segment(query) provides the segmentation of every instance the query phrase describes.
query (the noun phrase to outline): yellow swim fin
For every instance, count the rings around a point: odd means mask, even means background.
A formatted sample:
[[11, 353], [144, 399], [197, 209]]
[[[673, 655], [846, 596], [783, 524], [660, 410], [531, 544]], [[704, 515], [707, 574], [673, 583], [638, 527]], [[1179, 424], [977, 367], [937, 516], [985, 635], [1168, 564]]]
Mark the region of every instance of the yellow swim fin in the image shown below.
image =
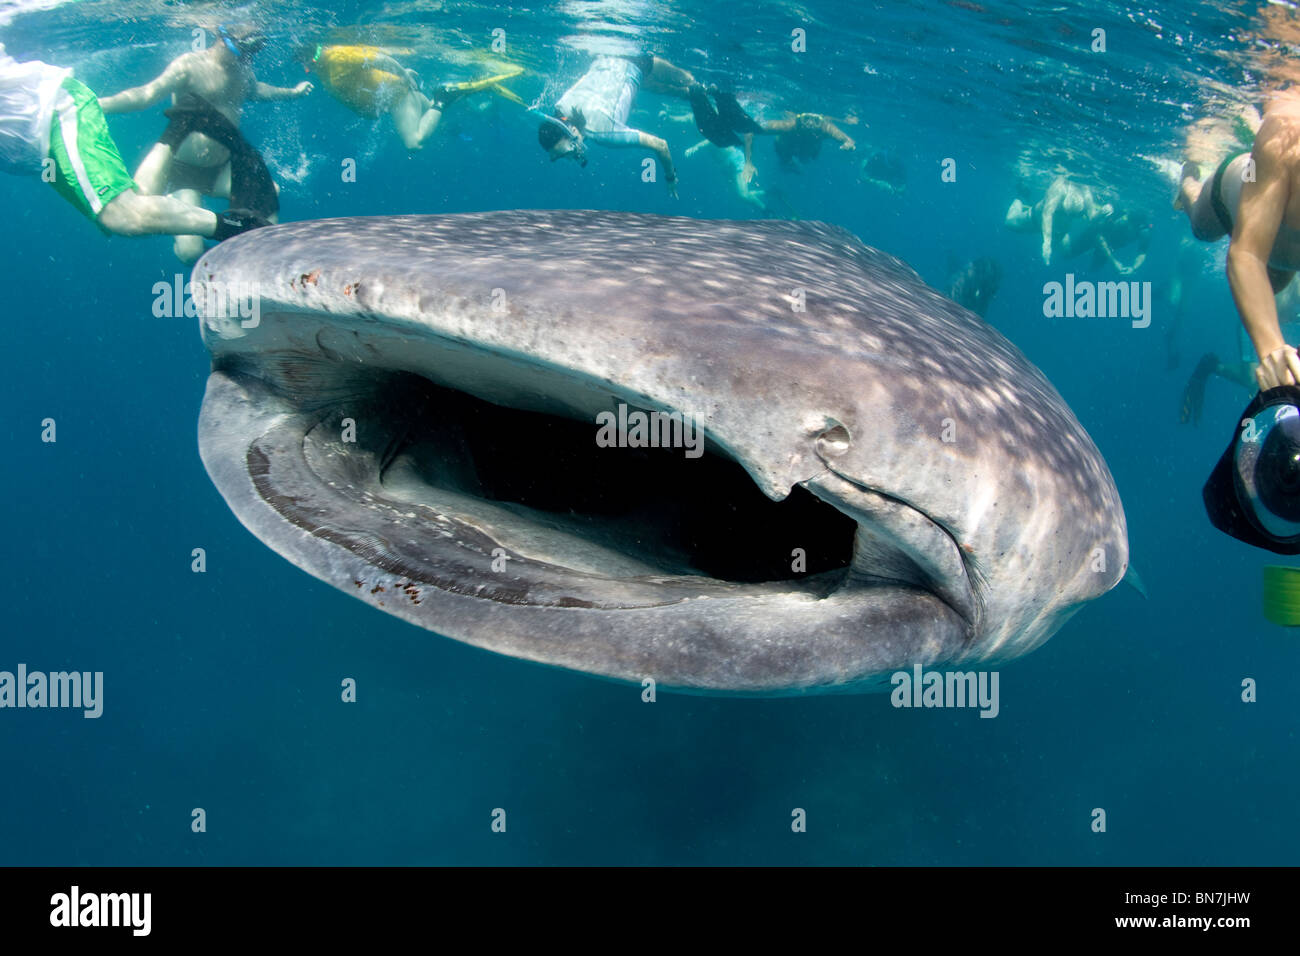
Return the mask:
[[524, 72], [524, 67], [513, 67], [507, 72], [477, 80], [455, 83], [446, 83], [442, 85], [443, 89], [460, 93], [472, 93], [491, 87], [518, 76]]
[[522, 98], [505, 87], [498, 84], [493, 84], [492, 89], [497, 94], [510, 101], [526, 108], [528, 105]]
[[1270, 565], [1264, 567], [1263, 578], [1263, 609], [1265, 617], [1271, 622], [1286, 627], [1300, 627], [1300, 568]]

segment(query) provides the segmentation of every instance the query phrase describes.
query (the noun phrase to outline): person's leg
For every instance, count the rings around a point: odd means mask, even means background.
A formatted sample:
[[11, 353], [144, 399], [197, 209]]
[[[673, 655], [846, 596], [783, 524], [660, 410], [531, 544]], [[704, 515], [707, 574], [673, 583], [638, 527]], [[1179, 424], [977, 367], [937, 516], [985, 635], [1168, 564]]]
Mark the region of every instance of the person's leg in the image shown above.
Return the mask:
[[647, 57], [649, 69], [641, 59], [637, 61], [642, 67], [643, 74], [642, 81], [646, 88], [662, 95], [670, 95], [685, 99], [689, 99], [689, 91], [692, 86], [698, 85], [692, 74], [659, 57]]
[[173, 151], [171, 147], [159, 141], [152, 147], [135, 172], [134, 179], [140, 191], [146, 195], [161, 196], [166, 193]]
[[187, 238], [210, 237], [216, 229], [217, 217], [213, 212], [169, 197], [143, 195], [132, 190], [120, 194], [104, 206], [98, 220], [101, 226], [116, 235], [137, 236], [168, 234]]
[[210, 194], [214, 198], [231, 199], [232, 172], [232, 164], [228, 161], [213, 179]]
[[1013, 201], [1006, 214], [1005, 223], [1007, 227], [1019, 231], [1032, 231], [1035, 227], [1033, 209], [1017, 198]]
[[[192, 233], [176, 234], [173, 246], [174, 255], [183, 262], [191, 262], [197, 260], [203, 251], [203, 236]], [[169, 197], [164, 197], [194, 209], [204, 211], [201, 204], [202, 196], [197, 190], [187, 188], [174, 191]]]
[[1215, 241], [1228, 234], [1226, 226], [1221, 220], [1213, 202], [1213, 176], [1203, 182], [1197, 181], [1190, 175], [1184, 178], [1180, 191], [1180, 197], [1183, 201], [1179, 208], [1186, 212], [1193, 235], [1200, 241]]
[[431, 104], [429, 100], [416, 90], [410, 90], [397, 101], [390, 112], [394, 125], [408, 151], [421, 149], [424, 143], [436, 130], [443, 112]]

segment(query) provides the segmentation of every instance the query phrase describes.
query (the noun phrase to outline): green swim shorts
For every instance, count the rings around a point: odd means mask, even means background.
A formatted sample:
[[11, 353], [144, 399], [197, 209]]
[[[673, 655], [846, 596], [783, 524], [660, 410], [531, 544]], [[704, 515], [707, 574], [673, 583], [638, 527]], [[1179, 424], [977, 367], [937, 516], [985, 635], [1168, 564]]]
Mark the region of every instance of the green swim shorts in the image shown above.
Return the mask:
[[54, 161], [55, 176], [53, 187], [66, 199], [93, 221], [97, 220], [105, 205], [120, 194], [136, 186], [108, 130], [106, 120], [94, 93], [78, 80], [69, 76], [63, 82], [51, 127], [49, 155]]

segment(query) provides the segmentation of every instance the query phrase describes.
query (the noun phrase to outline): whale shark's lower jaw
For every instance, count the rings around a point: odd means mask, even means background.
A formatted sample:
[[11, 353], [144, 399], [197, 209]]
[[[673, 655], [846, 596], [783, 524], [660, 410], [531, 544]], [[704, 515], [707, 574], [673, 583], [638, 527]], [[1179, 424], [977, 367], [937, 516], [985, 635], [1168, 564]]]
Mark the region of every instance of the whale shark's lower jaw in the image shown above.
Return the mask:
[[[380, 609], [441, 634], [504, 654], [610, 678], [697, 692], [771, 695], [869, 689], [900, 668], [958, 659], [970, 650], [975, 621], [925, 567], [880, 548], [892, 518], [848, 514], [816, 496], [835, 478], [828, 474], [776, 502], [763, 495], [741, 465], [708, 446], [692, 457], [683, 447], [601, 447], [594, 422], [488, 402], [415, 374], [286, 350], [253, 368], [237, 352], [219, 360], [210, 378], [200, 424], [200, 452], [219, 489], [245, 526], [301, 568]], [[909, 523], [929, 523], [914, 512]]]

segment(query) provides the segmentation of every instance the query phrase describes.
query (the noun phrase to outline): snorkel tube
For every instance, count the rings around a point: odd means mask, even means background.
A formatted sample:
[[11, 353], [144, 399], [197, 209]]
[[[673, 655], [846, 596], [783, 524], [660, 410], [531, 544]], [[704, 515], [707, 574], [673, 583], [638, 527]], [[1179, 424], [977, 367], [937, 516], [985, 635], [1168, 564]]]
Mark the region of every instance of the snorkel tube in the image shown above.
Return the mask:
[[235, 27], [243, 34], [238, 40], [226, 24], [219, 24], [217, 28], [217, 35], [232, 55], [241, 60], [248, 60], [259, 51], [265, 43], [265, 39], [254, 27], [246, 30], [242, 27]]
[[586, 167], [587, 159], [585, 144], [578, 128], [551, 114], [546, 113], [533, 106], [529, 111], [534, 114], [542, 121], [557, 127], [572, 144], [571, 154], [581, 167]]

